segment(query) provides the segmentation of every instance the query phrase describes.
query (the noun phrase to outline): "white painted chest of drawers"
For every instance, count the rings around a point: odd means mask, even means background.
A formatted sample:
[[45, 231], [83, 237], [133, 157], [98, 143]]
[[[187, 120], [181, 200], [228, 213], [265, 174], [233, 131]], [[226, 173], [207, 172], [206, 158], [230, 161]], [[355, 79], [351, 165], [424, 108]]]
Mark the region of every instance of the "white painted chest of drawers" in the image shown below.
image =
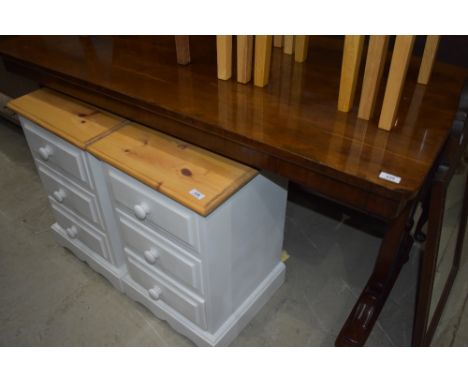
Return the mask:
[[258, 174], [205, 217], [200, 214], [48, 131], [22, 116], [21, 123], [57, 222], [52, 227], [57, 241], [102, 274], [117, 288], [144, 305], [158, 317], [167, 321], [176, 330], [185, 335], [199, 345], [228, 345], [283, 282], [285, 267], [279, 258], [282, 246], [287, 190], [285, 182], [266, 174]]
[[[70, 250], [94, 269], [105, 276], [117, 289], [122, 290], [122, 284], [121, 280], [126, 271], [122, 246], [118, 232], [117, 224], [113, 215], [105, 184], [97, 166], [98, 161], [90, 155], [30, 121], [20, 116], [20, 121], [33, 156], [42, 182], [49, 196], [49, 199], [56, 222], [52, 227], [57, 241], [63, 246]], [[94, 173], [90, 172], [93, 164], [96, 168]]]

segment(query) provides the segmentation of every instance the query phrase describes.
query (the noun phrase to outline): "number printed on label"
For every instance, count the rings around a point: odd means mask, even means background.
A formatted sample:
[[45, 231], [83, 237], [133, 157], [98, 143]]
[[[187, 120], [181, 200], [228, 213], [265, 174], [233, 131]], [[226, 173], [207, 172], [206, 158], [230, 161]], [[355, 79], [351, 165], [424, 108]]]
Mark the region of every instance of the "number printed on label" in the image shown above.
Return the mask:
[[188, 192], [197, 199], [200, 200], [201, 200], [206, 197], [205, 196], [205, 195], [196, 189], [192, 189], [192, 190]]
[[382, 171], [381, 171], [379, 175], [379, 178], [395, 183], [399, 184], [401, 181], [401, 177], [395, 175]]

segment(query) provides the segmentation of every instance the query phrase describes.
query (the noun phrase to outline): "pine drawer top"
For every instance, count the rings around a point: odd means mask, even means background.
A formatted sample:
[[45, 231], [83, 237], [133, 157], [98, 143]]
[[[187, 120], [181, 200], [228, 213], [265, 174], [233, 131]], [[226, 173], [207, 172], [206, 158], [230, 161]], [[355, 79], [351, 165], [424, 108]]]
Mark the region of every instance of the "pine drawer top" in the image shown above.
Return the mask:
[[108, 133], [114, 128], [118, 128], [125, 119], [101, 110], [91, 105], [79, 101], [75, 99], [49, 89], [42, 88], [23, 96], [9, 102], [7, 106], [14, 111], [80, 148], [83, 149], [91, 142]]
[[203, 216], [207, 215], [256, 175], [258, 171], [203, 149], [135, 123], [130, 123], [89, 145], [87, 149], [90, 153], [174, 200], [193, 210]]

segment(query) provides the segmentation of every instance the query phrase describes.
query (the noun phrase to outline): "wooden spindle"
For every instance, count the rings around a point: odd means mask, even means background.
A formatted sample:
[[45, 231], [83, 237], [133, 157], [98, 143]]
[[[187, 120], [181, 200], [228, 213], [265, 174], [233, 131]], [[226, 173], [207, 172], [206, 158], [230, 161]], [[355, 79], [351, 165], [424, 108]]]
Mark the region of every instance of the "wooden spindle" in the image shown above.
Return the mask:
[[392, 60], [386, 86], [383, 104], [378, 126], [380, 128], [389, 131], [394, 125], [399, 104], [410, 60], [415, 38], [414, 36], [397, 36], [392, 56]]
[[269, 80], [272, 43], [272, 36], [266, 35], [257, 35], [255, 38], [255, 57], [254, 80], [254, 85], [256, 86], [263, 87], [267, 85]]
[[217, 36], [216, 40], [217, 44], [217, 69], [218, 79], [227, 80], [231, 78], [232, 74], [232, 36]]
[[184, 36], [180, 35], [182, 36], [175, 36], [176, 53], [177, 59], [177, 63], [181, 65], [186, 65], [190, 63], [190, 55], [189, 40], [189, 36], [184, 35]]
[[241, 83], [247, 83], [251, 80], [252, 76], [252, 66], [253, 44], [253, 36], [237, 36], [237, 81]]
[[281, 48], [283, 45], [283, 36], [281, 35], [275, 35], [273, 38], [273, 46], [276, 47]]
[[294, 50], [295, 56], [295, 61], [298, 62], [304, 62], [307, 58], [309, 42], [309, 36], [303, 35], [299, 36], [295, 36], [295, 46]]
[[427, 85], [432, 71], [433, 64], [435, 60], [436, 55], [440, 39], [440, 36], [427, 36], [423, 55], [420, 68], [417, 82], [421, 84]]
[[347, 35], [345, 38], [341, 72], [338, 105], [338, 110], [344, 112], [349, 112], [353, 104], [357, 81], [361, 59], [364, 36], [353, 36]]
[[379, 36], [370, 36], [365, 69], [358, 114], [358, 118], [369, 120], [373, 114], [376, 100], [385, 63], [389, 40], [388, 36]]
[[294, 50], [294, 36], [292, 35], [285, 35], [283, 39], [283, 51], [285, 54], [292, 55]]

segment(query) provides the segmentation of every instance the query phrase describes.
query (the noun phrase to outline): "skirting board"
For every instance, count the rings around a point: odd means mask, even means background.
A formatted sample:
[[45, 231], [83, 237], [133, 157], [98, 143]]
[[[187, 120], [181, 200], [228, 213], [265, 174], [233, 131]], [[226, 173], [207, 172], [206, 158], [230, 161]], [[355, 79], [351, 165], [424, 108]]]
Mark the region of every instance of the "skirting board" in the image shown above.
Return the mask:
[[209, 333], [198, 327], [167, 305], [162, 302], [155, 302], [148, 297], [147, 292], [132, 280], [128, 275], [124, 277], [123, 282], [124, 291], [129, 297], [145, 306], [157, 317], [165, 321], [178, 332], [190, 339], [198, 346], [226, 346], [230, 344], [272, 296], [283, 283], [285, 278], [285, 265], [280, 262], [264, 280], [214, 334]]

